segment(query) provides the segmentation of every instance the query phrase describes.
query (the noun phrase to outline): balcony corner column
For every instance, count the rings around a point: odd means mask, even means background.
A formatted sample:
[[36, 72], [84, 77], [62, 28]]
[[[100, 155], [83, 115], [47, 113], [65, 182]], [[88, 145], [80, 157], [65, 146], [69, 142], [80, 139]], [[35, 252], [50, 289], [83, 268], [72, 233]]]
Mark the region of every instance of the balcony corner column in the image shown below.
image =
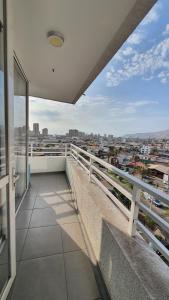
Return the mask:
[[93, 161], [91, 157], [90, 156], [90, 160], [89, 173], [89, 180], [91, 183], [92, 170], [92, 165]]

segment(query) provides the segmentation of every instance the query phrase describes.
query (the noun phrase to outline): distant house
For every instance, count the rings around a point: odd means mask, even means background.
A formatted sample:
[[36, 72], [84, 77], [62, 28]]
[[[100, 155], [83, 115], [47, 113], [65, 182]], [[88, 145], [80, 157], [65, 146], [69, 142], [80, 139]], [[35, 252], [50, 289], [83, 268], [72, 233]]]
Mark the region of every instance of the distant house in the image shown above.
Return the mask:
[[140, 162], [136, 162], [134, 161], [129, 163], [128, 162], [127, 167], [134, 168], [140, 167], [141, 168], [145, 168], [145, 164], [139, 161]]
[[140, 150], [140, 153], [144, 155], [149, 155], [151, 150], [151, 147], [148, 145], [143, 145]]
[[158, 165], [152, 165], [147, 169], [151, 170], [151, 175], [159, 178], [163, 180], [164, 183], [168, 183], [169, 179], [169, 168], [168, 166]]

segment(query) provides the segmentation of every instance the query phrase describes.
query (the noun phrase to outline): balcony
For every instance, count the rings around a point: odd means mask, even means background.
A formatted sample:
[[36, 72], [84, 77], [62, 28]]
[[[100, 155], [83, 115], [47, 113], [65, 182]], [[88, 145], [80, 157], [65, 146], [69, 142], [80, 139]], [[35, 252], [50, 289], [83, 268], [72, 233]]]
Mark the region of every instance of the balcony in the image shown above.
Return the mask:
[[[154, 237], [153, 233], [138, 220], [138, 214], [140, 210], [150, 215], [152, 219], [156, 221], [159, 226], [168, 232], [168, 224], [152, 211], [147, 208], [141, 201], [141, 191], [146, 191], [168, 204], [168, 197], [159, 191], [99, 159], [72, 144], [69, 151], [60, 156], [30, 156], [31, 176], [31, 186], [19, 209], [16, 222], [17, 236], [17, 273], [16, 280], [8, 299], [16, 300], [25, 299], [53, 299], [87, 299], [91, 300], [102, 299], [140, 299], [169, 299], [169, 289], [168, 285], [169, 271], [168, 267], [156, 253], [155, 249], [160, 250], [167, 263], [168, 257], [168, 250]], [[127, 179], [133, 186], [132, 194], [128, 192], [99, 168], [97, 163]], [[99, 176], [126, 196], [131, 202], [130, 208], [126, 208], [110, 191], [100, 180]], [[148, 246], [147, 241], [151, 241], [154, 247], [153, 249]]]

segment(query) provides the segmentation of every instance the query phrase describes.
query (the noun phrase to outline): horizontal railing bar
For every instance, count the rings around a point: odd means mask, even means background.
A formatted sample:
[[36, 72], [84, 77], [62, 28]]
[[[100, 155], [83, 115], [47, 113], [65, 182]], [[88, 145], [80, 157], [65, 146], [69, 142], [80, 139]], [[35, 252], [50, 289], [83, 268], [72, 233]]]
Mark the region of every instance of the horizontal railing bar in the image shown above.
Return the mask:
[[79, 164], [84, 168], [82, 169], [85, 169], [88, 174], [89, 172], [89, 171], [85, 165], [84, 167], [84, 164], [78, 160], [77, 160]]
[[76, 150], [72, 149], [71, 150], [76, 156], [78, 153]]
[[41, 150], [50, 149], [57, 149], [55, 150], [60, 149], [65, 149], [65, 147], [64, 146], [56, 147], [51, 147], [53, 148], [47, 147], [43, 147], [39, 146], [35, 147], [31, 146], [33, 147], [29, 146], [29, 148], [33, 150], [36, 149], [43, 149]]
[[160, 226], [167, 232], [169, 233], [169, 223], [167, 222], [158, 215], [145, 205], [142, 203], [141, 202], [137, 203], [137, 204], [141, 210], [147, 214]]
[[77, 162], [77, 157], [75, 157], [75, 155], [71, 153], [71, 155]]
[[[100, 159], [80, 148], [74, 145], [71, 145], [71, 154], [84, 169], [86, 169], [89, 174], [89, 170], [85, 167], [83, 163], [78, 160], [73, 154], [74, 153], [89, 165], [90, 165], [91, 170], [95, 171], [98, 174], [103, 178], [111, 185], [117, 189], [131, 201], [133, 201], [131, 193], [126, 190], [106, 174], [100, 170], [95, 165], [91, 164], [91, 160], [98, 163], [103, 166], [107, 169], [115, 173], [119, 176], [125, 179], [135, 187], [136, 189], [147, 192], [164, 203], [169, 205], [169, 196], [153, 187], [147, 184], [139, 179], [134, 177], [115, 167]], [[150, 230], [144, 226], [137, 218], [134, 222], [136, 225], [137, 229], [141, 231], [145, 236], [154, 246], [156, 250], [158, 250], [169, 262], [169, 252], [162, 242], [158, 240]], [[91, 173], [91, 177], [94, 181], [112, 201], [130, 221], [131, 215], [131, 211], [126, 208], [120, 200], [113, 195], [109, 190], [95, 175]], [[136, 204], [140, 210], [141, 210], [155, 221], [158, 226], [167, 232], [169, 232], [169, 224], [164, 219], [149, 208], [141, 202], [136, 202]], [[85, 159], [80, 153], [84, 154], [90, 158], [90, 162]]]
[[79, 157], [84, 161], [86, 161], [84, 162], [88, 165], [90, 165], [90, 162], [88, 161], [76, 151], [73, 149], [72, 148], [73, 153]]
[[122, 187], [107, 175], [103, 172], [101, 171], [96, 167], [92, 165], [91, 168], [101, 176], [114, 187], [117, 189], [125, 196], [131, 201], [132, 201], [132, 197], [131, 193], [130, 193], [125, 189]]
[[79, 154], [77, 154], [79, 158], [80, 158], [88, 165], [90, 165], [90, 162], [84, 158], [84, 157]]
[[79, 161], [77, 157], [75, 157], [75, 155], [71, 153], [71, 156], [75, 158], [74, 159], [83, 167], [83, 170], [84, 168], [86, 172], [89, 173], [89, 170], [84, 166], [82, 162]]
[[115, 203], [118, 208], [123, 212], [128, 219], [129, 219], [131, 214], [130, 215], [130, 211], [115, 197], [101, 182], [96, 178], [96, 175], [95, 177], [93, 173], [91, 176], [91, 177], [97, 184], [105, 193], [106, 194], [110, 197], [113, 202], [114, 203]]
[[84, 150], [72, 144], [71, 145], [72, 147], [76, 149], [80, 152], [84, 153], [86, 156], [90, 157], [93, 161], [97, 162], [103, 166], [107, 169], [114, 172], [115, 173], [121, 177], [125, 179], [131, 183], [132, 185], [136, 185], [139, 189], [143, 190], [149, 193], [163, 202], [168, 205], [169, 205], [169, 196], [163, 192], [157, 189], [141, 180], [131, 175], [130, 175], [123, 171], [98, 158]]
[[143, 233], [144, 233], [148, 240], [152, 242], [152, 244], [156, 247], [159, 252], [163, 254], [163, 255], [167, 260], [168, 262], [169, 260], [169, 250], [154, 236], [140, 221], [136, 221], [137, 228]]
[[64, 153], [66, 153], [62, 151], [52, 152], [48, 152], [38, 151], [40, 152], [36, 151], [28, 152], [31, 154], [53, 154]]

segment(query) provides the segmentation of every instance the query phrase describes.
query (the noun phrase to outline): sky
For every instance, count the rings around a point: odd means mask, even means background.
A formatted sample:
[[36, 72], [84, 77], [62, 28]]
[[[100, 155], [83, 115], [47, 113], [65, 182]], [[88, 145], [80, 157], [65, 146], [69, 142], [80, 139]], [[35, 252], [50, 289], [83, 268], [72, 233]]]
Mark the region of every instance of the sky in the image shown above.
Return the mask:
[[30, 126], [32, 129], [32, 123], [39, 122], [41, 129], [47, 127], [50, 134], [65, 134], [70, 128], [75, 128], [87, 133], [113, 134], [116, 136], [122, 136], [129, 133], [148, 132], [169, 129], [169, 0], [159, 0], [148, 14], [135, 30], [124, 44], [91, 85], [75, 105], [73, 105], [33, 98], [30, 99]]

